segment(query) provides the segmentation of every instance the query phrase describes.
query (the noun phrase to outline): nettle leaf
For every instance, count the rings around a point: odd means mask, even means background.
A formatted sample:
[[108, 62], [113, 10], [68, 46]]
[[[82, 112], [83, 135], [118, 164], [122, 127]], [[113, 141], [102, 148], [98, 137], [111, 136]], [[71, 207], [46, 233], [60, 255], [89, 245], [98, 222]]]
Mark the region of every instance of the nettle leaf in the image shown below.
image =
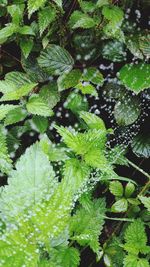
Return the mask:
[[26, 105], [26, 107], [29, 113], [36, 115], [40, 115], [46, 117], [51, 116], [53, 115], [53, 111], [49, 108], [48, 104], [38, 95], [32, 95]]
[[47, 130], [48, 126], [48, 119], [44, 117], [40, 116], [33, 116], [32, 120], [35, 125], [37, 129], [40, 133], [43, 133]]
[[75, 114], [79, 114], [80, 111], [87, 111], [88, 109], [88, 102], [86, 98], [82, 96], [78, 93], [72, 92], [74, 93], [70, 93], [65, 103], [64, 104], [65, 108], [69, 109]]
[[[21, 72], [17, 71], [13, 71], [8, 73], [5, 75], [5, 81], [10, 82], [17, 86], [18, 87], [20, 87], [27, 84], [31, 84], [32, 82], [26, 73]], [[9, 90], [11, 90], [10, 88]]]
[[132, 197], [130, 196], [134, 193], [135, 189], [135, 185], [133, 183], [129, 182], [128, 182], [125, 188], [125, 194], [126, 198]]
[[36, 11], [45, 4], [46, 0], [28, 0], [28, 11], [29, 17]]
[[[64, 185], [66, 187], [66, 191], [68, 186], [69, 189], [73, 194], [79, 190], [82, 186], [86, 184], [86, 182], [88, 179], [90, 175], [90, 169], [88, 165], [87, 167], [87, 164], [78, 160], [74, 158], [75, 159], [70, 159], [66, 161], [64, 168], [63, 174], [65, 178]], [[74, 177], [74, 183], [72, 184], [71, 185], [72, 181], [70, 178], [71, 176]]]
[[24, 4], [20, 4], [16, 5], [16, 4], [14, 5], [9, 5], [7, 8], [8, 13], [11, 15], [13, 24], [15, 24], [19, 25], [19, 24], [23, 17], [23, 14], [25, 6]]
[[46, 49], [42, 51], [39, 58], [38, 59], [39, 66], [45, 69], [46, 69], [47, 72], [51, 74], [60, 75], [64, 73], [64, 72], [68, 72], [72, 69], [74, 62], [73, 58], [71, 56], [67, 50], [57, 45], [51, 44]]
[[137, 134], [139, 135], [135, 136], [131, 144], [132, 149], [135, 154], [139, 157], [143, 157], [148, 158], [150, 157], [150, 139], [149, 135]]
[[79, 84], [75, 86], [75, 88], [80, 90], [83, 94], [90, 94], [94, 96], [98, 96], [98, 94], [94, 86], [88, 82], [80, 82]]
[[141, 50], [145, 57], [149, 59], [150, 55], [150, 34], [146, 35], [148, 36], [143, 36], [139, 38], [139, 45]]
[[57, 84], [55, 82], [51, 82], [46, 85], [41, 87], [39, 95], [49, 107], [51, 109], [56, 106], [56, 105], [60, 100], [60, 93], [58, 91]]
[[70, 227], [71, 234], [72, 233], [74, 233], [72, 239], [75, 240], [82, 246], [88, 245], [97, 255], [99, 257], [100, 248], [99, 239], [103, 226], [104, 222], [104, 217], [106, 210], [105, 203], [104, 199], [98, 199], [93, 201], [89, 200], [88, 203], [88, 209], [85, 205], [80, 207], [77, 211], [73, 216], [71, 220]]
[[140, 201], [141, 201], [145, 208], [147, 208], [147, 209], [150, 213], [150, 197], [139, 196]]
[[20, 47], [23, 54], [26, 59], [29, 55], [32, 49], [34, 44], [32, 39], [27, 39], [29, 40], [25, 39], [21, 39], [20, 43]]
[[2, 172], [7, 174], [11, 171], [12, 167], [12, 159], [11, 161], [10, 157], [8, 153], [8, 150], [6, 142], [6, 135], [5, 130], [1, 124], [0, 127], [0, 169]]
[[118, 76], [122, 83], [129, 89], [133, 91], [137, 94], [143, 90], [150, 87], [150, 74], [149, 76], [150, 70], [150, 64], [142, 63], [140, 63], [136, 65], [132, 64], [126, 64], [125, 67], [124, 65], [120, 71]]
[[63, 91], [63, 90], [71, 88], [76, 86], [80, 81], [82, 74], [80, 70], [76, 69], [68, 73], [64, 73], [63, 75], [58, 78], [57, 82], [59, 91]]
[[131, 38], [130, 38], [126, 41], [127, 47], [134, 56], [140, 59], [143, 59], [143, 55], [140, 49], [139, 43], [139, 39], [138, 36], [134, 35], [136, 36], [134, 36]]
[[128, 208], [128, 201], [124, 198], [123, 198], [119, 200], [114, 203], [111, 208], [111, 211], [115, 213], [126, 212]]
[[38, 20], [40, 32], [40, 35], [42, 35], [42, 34], [45, 30], [50, 24], [51, 23], [55, 20], [56, 16], [56, 10], [52, 7], [50, 6], [45, 8], [40, 11], [39, 10], [38, 16]]
[[24, 96], [26, 96], [35, 88], [37, 84], [35, 83], [30, 83], [32, 84], [28, 84], [24, 85], [17, 89], [12, 91], [12, 90], [6, 93], [1, 97], [0, 101], [18, 100]]
[[97, 0], [96, 6], [97, 4], [98, 7], [102, 7], [104, 5], [108, 5], [109, 4], [109, 0]]
[[150, 247], [147, 246], [147, 238], [145, 230], [144, 224], [139, 218], [129, 225], [125, 232], [125, 236], [124, 238], [126, 243], [124, 245], [124, 249], [129, 253], [131, 253], [135, 255], [138, 255], [140, 252], [146, 254], [144, 253], [148, 253], [150, 251]]
[[141, 111], [140, 105], [140, 101], [136, 96], [128, 97], [128, 96], [123, 100], [121, 100], [116, 103], [114, 110], [114, 115], [116, 120], [119, 125], [129, 125], [133, 123], [137, 120], [140, 115]]
[[112, 194], [117, 197], [122, 197], [123, 195], [124, 190], [122, 184], [118, 181], [112, 181], [111, 183], [110, 181], [109, 189]]
[[138, 258], [137, 256], [133, 255], [128, 255], [124, 258], [123, 265], [125, 267], [149, 267], [149, 263], [147, 259], [143, 258]]
[[52, 167], [49, 162], [47, 156], [43, 153], [38, 144], [34, 144], [34, 145], [27, 149], [25, 153], [18, 161], [16, 165], [16, 170], [12, 171], [8, 180], [8, 184], [3, 189], [1, 193], [0, 201], [1, 207], [2, 217], [6, 216], [7, 220], [14, 220], [14, 218], [25, 210], [34, 205], [42, 201], [42, 200], [46, 195], [46, 193], [51, 192], [53, 189], [52, 183], [55, 183], [54, 178], [55, 178], [55, 174]]
[[25, 25], [23, 26], [18, 28], [17, 32], [21, 34], [22, 35], [33, 35], [34, 37], [35, 33], [36, 32], [34, 32], [32, 27], [30, 26]]
[[69, 24], [69, 25], [72, 29], [81, 28], [87, 29], [92, 28], [96, 26], [96, 21], [88, 15], [87, 14], [83, 13], [80, 11], [74, 11], [70, 17]]
[[109, 5], [105, 5], [102, 9], [102, 13], [105, 18], [113, 23], [118, 24], [122, 23], [123, 17], [124, 17], [124, 13], [123, 13], [122, 9], [117, 6], [111, 5], [113, 6]]
[[17, 26], [11, 23], [9, 25], [5, 27], [0, 30], [0, 44], [2, 44], [6, 41], [8, 37], [12, 36], [13, 34], [17, 32]]
[[16, 123], [25, 119], [27, 115], [26, 109], [25, 111], [22, 107], [17, 107], [7, 113], [4, 123], [5, 127], [6, 126]]
[[7, 105], [2, 104], [1, 106], [0, 104], [0, 120], [4, 119], [8, 113], [14, 109], [18, 108], [20, 106], [16, 105], [6, 104]]
[[86, 2], [88, 1], [80, 1], [80, 3], [79, 3], [81, 8], [83, 12], [88, 13], [92, 13], [96, 8], [97, 10], [97, 6], [95, 5], [96, 4], [91, 1]]
[[99, 130], [106, 131], [106, 128], [104, 123], [102, 119], [94, 114], [89, 112], [82, 111], [81, 113], [80, 111], [80, 117], [83, 119], [90, 129], [95, 129]]
[[[78, 267], [80, 262], [80, 254], [78, 250], [76, 248], [72, 247], [67, 247], [63, 246], [65, 247], [59, 247], [61, 248], [51, 250], [51, 255], [52, 255], [48, 266], [55, 267], [56, 265], [62, 267]], [[45, 265], [42, 267], [46, 267]], [[55, 265], [52, 265], [53, 264]]]
[[54, 1], [58, 6], [62, 8], [62, 0], [54, 0]]
[[93, 67], [88, 67], [90, 68], [85, 69], [83, 75], [83, 80], [87, 82], [90, 82], [97, 85], [102, 86], [104, 81], [103, 75], [101, 73], [97, 68]]
[[124, 43], [120, 42], [117, 40], [112, 40], [114, 41], [110, 41], [106, 43], [103, 47], [102, 52], [103, 58], [110, 60], [114, 62], [120, 62], [125, 60], [126, 58], [127, 52], [126, 54]]

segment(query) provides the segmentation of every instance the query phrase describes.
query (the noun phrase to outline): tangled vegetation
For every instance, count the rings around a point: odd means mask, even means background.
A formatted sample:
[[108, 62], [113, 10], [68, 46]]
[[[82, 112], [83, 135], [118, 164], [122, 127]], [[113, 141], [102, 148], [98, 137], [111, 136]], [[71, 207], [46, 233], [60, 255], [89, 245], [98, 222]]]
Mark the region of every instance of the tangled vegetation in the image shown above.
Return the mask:
[[146, 164], [150, 156], [150, 137], [148, 123], [150, 92], [150, 39], [148, 15], [150, 4], [149, 0], [122, 0], [118, 1], [108, 0], [0, 0], [0, 48], [1, 52], [0, 61], [0, 72], [1, 76], [0, 87], [0, 238], [0, 267], [104, 267], [150, 267], [150, 175], [146, 169]]

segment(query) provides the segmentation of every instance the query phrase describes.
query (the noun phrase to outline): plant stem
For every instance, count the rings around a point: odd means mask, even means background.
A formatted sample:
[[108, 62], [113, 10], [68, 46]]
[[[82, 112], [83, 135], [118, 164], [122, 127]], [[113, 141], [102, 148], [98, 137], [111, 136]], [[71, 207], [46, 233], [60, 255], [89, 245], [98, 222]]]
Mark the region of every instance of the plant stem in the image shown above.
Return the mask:
[[104, 216], [105, 219], [111, 220], [120, 221], [120, 222], [123, 221], [127, 222], [125, 221], [129, 222], [133, 222], [134, 220], [135, 219], [123, 218], [110, 217]]
[[128, 159], [128, 163], [133, 167], [136, 169], [149, 179], [150, 179], [150, 175], [142, 169], [138, 167], [138, 166]]

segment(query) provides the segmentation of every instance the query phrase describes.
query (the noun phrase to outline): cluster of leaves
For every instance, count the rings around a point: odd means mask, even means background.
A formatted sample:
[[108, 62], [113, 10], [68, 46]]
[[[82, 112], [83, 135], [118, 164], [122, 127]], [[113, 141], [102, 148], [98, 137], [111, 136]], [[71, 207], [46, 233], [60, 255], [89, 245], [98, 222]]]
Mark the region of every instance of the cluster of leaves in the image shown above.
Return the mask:
[[[126, 9], [134, 5], [134, 1], [121, 1], [120, 6], [113, 3], [119, 1], [103, 0], [83, 0], [73, 1], [51, 0], [19, 0], [1, 0], [0, 5], [0, 40], [1, 50], [0, 73], [2, 77], [0, 84], [0, 177], [7, 178], [7, 185], [0, 188], [0, 266], [5, 267], [37, 266], [42, 267], [78, 267], [82, 261], [82, 251], [88, 247], [95, 253], [97, 262], [101, 263], [108, 267], [149, 267], [150, 249], [148, 242], [148, 237], [150, 213], [149, 181], [143, 186], [130, 178], [119, 176], [116, 169], [117, 165], [129, 166], [130, 162], [126, 157], [124, 147], [120, 146], [110, 147], [109, 136], [114, 137], [114, 131], [108, 128], [100, 117], [91, 112], [91, 100], [105, 99], [107, 103], [113, 103], [113, 118], [118, 128], [123, 130], [137, 123], [142, 116], [142, 104], [149, 100], [150, 74], [150, 66], [148, 62], [150, 55], [150, 36], [146, 28], [139, 30], [139, 26], [126, 18]], [[146, 158], [150, 156], [150, 138], [140, 133], [131, 140], [131, 147], [135, 154]], [[106, 220], [119, 220], [120, 228], [114, 224], [115, 229], [107, 239], [107, 225]], [[105, 68], [100, 66], [101, 62], [106, 62], [113, 68], [113, 74], [110, 79], [105, 72]], [[100, 197], [96, 194], [96, 187], [105, 188]], [[150, 175], [137, 167], [149, 180]], [[117, 218], [106, 216], [110, 213], [117, 214]], [[111, 193], [114, 197], [113, 205], [109, 200]], [[64, 109], [66, 118], [64, 123], [62, 116]], [[118, 63], [123, 65], [116, 70]], [[122, 228], [122, 221], [126, 222]], [[103, 232], [104, 238], [100, 239]], [[146, 0], [144, 5], [148, 6]]]

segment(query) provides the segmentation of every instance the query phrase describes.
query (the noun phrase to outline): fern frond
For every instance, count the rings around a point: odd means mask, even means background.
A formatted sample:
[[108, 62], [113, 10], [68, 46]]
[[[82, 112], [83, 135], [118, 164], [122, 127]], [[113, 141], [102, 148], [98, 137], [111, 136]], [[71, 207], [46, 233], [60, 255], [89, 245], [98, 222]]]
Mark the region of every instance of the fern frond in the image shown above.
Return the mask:
[[8, 151], [6, 141], [6, 136], [3, 126], [0, 125], [0, 170], [4, 173], [9, 173], [11, 171], [12, 167], [12, 162], [8, 153]]

